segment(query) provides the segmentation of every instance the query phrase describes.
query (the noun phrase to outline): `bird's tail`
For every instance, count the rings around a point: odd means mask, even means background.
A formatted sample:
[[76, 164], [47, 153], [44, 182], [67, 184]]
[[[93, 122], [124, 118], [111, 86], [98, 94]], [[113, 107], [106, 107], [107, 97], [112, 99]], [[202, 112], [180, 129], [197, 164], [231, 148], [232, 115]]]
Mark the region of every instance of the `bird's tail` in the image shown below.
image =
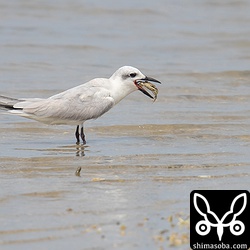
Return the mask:
[[7, 110], [11, 110], [15, 109], [14, 106], [17, 103], [23, 101], [23, 100], [13, 98], [2, 96], [0, 94], [0, 109]]

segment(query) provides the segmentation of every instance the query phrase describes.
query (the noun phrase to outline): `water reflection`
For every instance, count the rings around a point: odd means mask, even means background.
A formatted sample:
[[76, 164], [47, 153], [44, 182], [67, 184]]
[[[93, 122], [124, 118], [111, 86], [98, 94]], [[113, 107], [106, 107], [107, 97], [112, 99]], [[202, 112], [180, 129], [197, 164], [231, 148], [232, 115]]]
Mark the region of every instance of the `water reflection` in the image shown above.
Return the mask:
[[79, 156], [84, 157], [85, 155], [85, 146], [81, 145], [76, 145], [76, 156]]
[[77, 156], [84, 157], [85, 155], [86, 147], [88, 146], [80, 145], [69, 145], [65, 146], [61, 146], [54, 148], [31, 148], [26, 146], [25, 148], [21, 147], [15, 148], [15, 150], [22, 151], [24, 155], [26, 151], [27, 153], [28, 151], [27, 155], [28, 157], [32, 157], [32, 153], [33, 151], [37, 157], [37, 154], [35, 152], [43, 152], [43, 154], [52, 156], [53, 155], [71, 155], [75, 154]]

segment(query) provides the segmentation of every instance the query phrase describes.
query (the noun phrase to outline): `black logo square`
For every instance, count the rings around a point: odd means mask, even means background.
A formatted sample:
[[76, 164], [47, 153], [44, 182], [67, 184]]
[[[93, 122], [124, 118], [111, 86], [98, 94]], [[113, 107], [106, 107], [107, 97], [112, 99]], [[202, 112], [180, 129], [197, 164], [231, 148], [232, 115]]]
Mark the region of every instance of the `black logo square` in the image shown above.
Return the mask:
[[191, 249], [248, 249], [250, 246], [250, 198], [249, 191], [245, 190], [193, 190], [190, 195], [190, 245]]

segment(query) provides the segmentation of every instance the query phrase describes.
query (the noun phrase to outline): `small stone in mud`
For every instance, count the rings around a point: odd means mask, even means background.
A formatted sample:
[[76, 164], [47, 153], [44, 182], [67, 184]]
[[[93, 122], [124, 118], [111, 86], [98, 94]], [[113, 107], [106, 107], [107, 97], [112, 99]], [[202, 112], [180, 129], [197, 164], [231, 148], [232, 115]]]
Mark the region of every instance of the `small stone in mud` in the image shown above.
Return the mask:
[[75, 175], [78, 176], [80, 176], [81, 168], [82, 167], [78, 167], [76, 171], [75, 170]]
[[126, 234], [126, 226], [125, 225], [121, 225], [120, 228], [120, 234], [121, 236], [125, 236]]

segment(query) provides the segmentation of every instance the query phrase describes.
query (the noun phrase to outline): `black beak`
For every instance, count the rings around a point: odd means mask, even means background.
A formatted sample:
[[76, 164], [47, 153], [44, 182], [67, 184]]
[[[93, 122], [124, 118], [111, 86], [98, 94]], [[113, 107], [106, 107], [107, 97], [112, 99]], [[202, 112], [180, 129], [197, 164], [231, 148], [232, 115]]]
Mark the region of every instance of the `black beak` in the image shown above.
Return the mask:
[[162, 84], [161, 83], [161, 82], [151, 77], [146, 76], [145, 78], [139, 80], [139, 81], [146, 82], [154, 82]]

